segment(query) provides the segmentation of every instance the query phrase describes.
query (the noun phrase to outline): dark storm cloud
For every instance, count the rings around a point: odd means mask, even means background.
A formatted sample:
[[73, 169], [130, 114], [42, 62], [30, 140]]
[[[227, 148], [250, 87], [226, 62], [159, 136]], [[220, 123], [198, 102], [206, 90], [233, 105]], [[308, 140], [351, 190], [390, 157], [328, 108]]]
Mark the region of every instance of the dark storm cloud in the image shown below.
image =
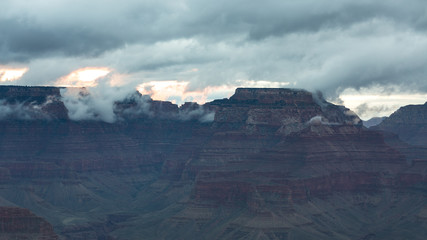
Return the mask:
[[[256, 39], [260, 39], [271, 36], [280, 36], [284, 34], [295, 32], [311, 32], [329, 28], [346, 28], [353, 24], [376, 18], [382, 18], [394, 21], [398, 24], [406, 24], [412, 27], [421, 28], [426, 26], [424, 9], [416, 6], [422, 6], [422, 2], [417, 2], [413, 8], [410, 3], [402, 9], [402, 4], [396, 4], [397, 1], [378, 2], [368, 1], [304, 1], [300, 4], [284, 4], [278, 8], [273, 4], [267, 7], [272, 10], [267, 12], [259, 19], [252, 19], [252, 28], [250, 32], [250, 37]], [[420, 14], [423, 18], [419, 19]]]
[[[0, 18], [0, 30], [3, 34], [1, 39], [2, 61], [13, 60], [20, 61], [48, 55], [89, 56], [96, 56], [106, 51], [137, 42], [150, 43], [180, 38], [202, 37], [220, 39], [228, 35], [239, 34], [246, 35], [248, 39], [259, 40], [269, 37], [275, 37], [297, 32], [314, 32], [329, 28], [345, 28], [354, 23], [366, 21], [373, 18], [387, 18], [399, 24], [405, 24], [414, 28], [424, 28], [427, 22], [424, 4], [422, 1], [390, 1], [386, 2], [364, 1], [321, 1], [308, 0], [304, 1], [273, 1], [253, 2], [243, 1], [183, 1], [156, 3], [152, 1], [127, 1], [123, 2], [103, 1], [55, 1], [34, 1], [32, 6], [21, 5], [22, 1], [8, 1], [0, 3], [7, 14]], [[37, 2], [46, 4], [37, 7]]]
[[67, 28], [63, 28], [59, 27], [54, 29], [49, 29], [26, 21], [24, 22], [15, 20], [6, 20], [0, 21], [0, 31], [2, 35], [0, 42], [1, 49], [0, 62], [5, 63], [9, 61], [18, 61], [26, 62], [35, 58], [54, 56], [96, 56], [110, 49], [117, 48], [123, 44], [123, 40], [114, 36], [98, 32], [92, 29], [83, 29], [78, 26], [74, 26]]

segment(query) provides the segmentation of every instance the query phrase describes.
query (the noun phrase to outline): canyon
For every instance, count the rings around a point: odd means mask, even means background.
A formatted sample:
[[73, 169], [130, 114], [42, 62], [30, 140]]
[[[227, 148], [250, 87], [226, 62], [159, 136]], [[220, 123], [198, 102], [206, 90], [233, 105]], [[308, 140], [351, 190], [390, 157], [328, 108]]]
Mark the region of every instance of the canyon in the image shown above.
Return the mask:
[[[95, 112], [90, 119], [72, 120], [63, 95], [63, 89], [51, 87], [0, 86], [0, 203], [1, 209], [16, 209], [23, 223], [16, 226], [31, 229], [33, 240], [45, 232], [52, 239], [194, 239], [423, 239], [427, 234], [427, 149], [425, 136], [422, 129], [426, 130], [425, 106], [403, 108], [371, 129], [364, 127], [359, 117], [347, 108], [329, 103], [320, 95], [297, 89], [238, 88], [233, 96], [199, 105], [195, 103], [186, 103], [179, 107], [169, 102], [157, 101], [136, 92], [119, 101], [113, 102], [114, 121], [108, 122], [100, 120]], [[12, 210], [0, 210], [0, 220], [7, 219]], [[76, 89], [81, 99], [91, 95], [85, 89]], [[411, 133], [404, 128], [414, 129]]]

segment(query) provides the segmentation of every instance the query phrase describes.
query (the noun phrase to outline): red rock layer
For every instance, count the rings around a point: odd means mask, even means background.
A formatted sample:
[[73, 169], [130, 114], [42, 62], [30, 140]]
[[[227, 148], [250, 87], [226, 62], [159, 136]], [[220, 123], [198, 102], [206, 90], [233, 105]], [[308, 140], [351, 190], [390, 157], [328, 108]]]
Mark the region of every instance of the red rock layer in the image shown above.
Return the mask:
[[[294, 201], [305, 200], [314, 197], [323, 197], [340, 191], [369, 192], [380, 191], [385, 188], [397, 188], [403, 183], [401, 172], [408, 167], [404, 158], [401, 154], [384, 143], [381, 134], [347, 126], [318, 126], [293, 135], [284, 137], [259, 138], [242, 134], [226, 135], [217, 135], [200, 151], [198, 158], [187, 164], [186, 170], [186, 176], [190, 175], [195, 176], [196, 182], [194, 193], [194, 199], [201, 202], [205, 201], [220, 204], [227, 204], [235, 202], [248, 201], [255, 196], [269, 198], [268, 194], [278, 194], [281, 198]], [[319, 134], [319, 128], [328, 132]]]
[[15, 207], [0, 207], [0, 239], [26, 239], [49, 240], [57, 240], [58, 237], [53, 230], [53, 227], [45, 220], [35, 215], [26, 209]]

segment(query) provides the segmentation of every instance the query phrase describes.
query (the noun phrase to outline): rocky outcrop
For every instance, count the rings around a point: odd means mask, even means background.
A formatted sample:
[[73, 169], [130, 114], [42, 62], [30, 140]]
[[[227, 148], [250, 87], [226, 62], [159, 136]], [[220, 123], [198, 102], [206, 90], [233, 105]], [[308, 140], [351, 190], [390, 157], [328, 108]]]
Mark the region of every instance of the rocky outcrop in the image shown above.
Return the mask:
[[13, 86], [0, 86], [0, 120], [50, 120], [54, 119], [59, 120], [64, 120], [68, 119], [68, 111], [62, 101], [61, 102], [60, 88], [54, 87], [35, 87]]
[[396, 134], [404, 141], [410, 144], [414, 145], [423, 146], [427, 146], [427, 102], [423, 105], [410, 105], [402, 107], [388, 117], [384, 119], [382, 123], [377, 126], [373, 127], [373, 129], [381, 130], [391, 132]]
[[58, 237], [53, 230], [52, 225], [42, 218], [35, 215], [26, 209], [15, 207], [0, 207], [0, 239], [26, 239], [31, 240], [57, 240]]
[[284, 89], [256, 89], [238, 88], [233, 96], [229, 99], [217, 100], [206, 105], [216, 107], [215, 120], [215, 126], [219, 128], [239, 129], [260, 134], [270, 133], [289, 134], [293, 132], [297, 132], [312, 124], [335, 125], [352, 125], [359, 126], [362, 122], [357, 116], [348, 109], [341, 106], [337, 106], [327, 102], [320, 96], [318, 96], [304, 90]]

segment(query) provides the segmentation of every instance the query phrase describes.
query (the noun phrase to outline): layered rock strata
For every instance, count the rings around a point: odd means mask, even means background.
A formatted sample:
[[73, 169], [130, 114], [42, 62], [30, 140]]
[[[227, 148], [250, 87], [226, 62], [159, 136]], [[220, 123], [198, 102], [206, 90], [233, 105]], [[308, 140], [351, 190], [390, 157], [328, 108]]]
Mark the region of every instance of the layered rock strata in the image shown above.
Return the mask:
[[[257, 89], [239, 88], [232, 97], [200, 105], [187, 103], [180, 107], [168, 102], [154, 101], [137, 93], [114, 103], [115, 123], [92, 120], [77, 121], [70, 119], [59, 90], [54, 88], [0, 87], [0, 93], [4, 93], [2, 106], [27, 106], [51, 117], [24, 118], [11, 114], [1, 120], [0, 131], [0, 203], [18, 205], [29, 209], [50, 221], [65, 239], [138, 239], [141, 235], [148, 239], [189, 239], [196, 235], [201, 239], [323, 239], [405, 238], [422, 239], [427, 228], [427, 203], [425, 199], [427, 167], [427, 158], [423, 149], [407, 146], [381, 132], [367, 130], [356, 115], [344, 107], [328, 103], [320, 96], [303, 90], [287, 89]], [[41, 108], [54, 102], [58, 108]], [[408, 227], [411, 232], [401, 232]]]
[[0, 207], [0, 239], [7, 239], [50, 240], [57, 240], [58, 237], [53, 230], [52, 225], [42, 218], [35, 215], [26, 209], [15, 207]]

